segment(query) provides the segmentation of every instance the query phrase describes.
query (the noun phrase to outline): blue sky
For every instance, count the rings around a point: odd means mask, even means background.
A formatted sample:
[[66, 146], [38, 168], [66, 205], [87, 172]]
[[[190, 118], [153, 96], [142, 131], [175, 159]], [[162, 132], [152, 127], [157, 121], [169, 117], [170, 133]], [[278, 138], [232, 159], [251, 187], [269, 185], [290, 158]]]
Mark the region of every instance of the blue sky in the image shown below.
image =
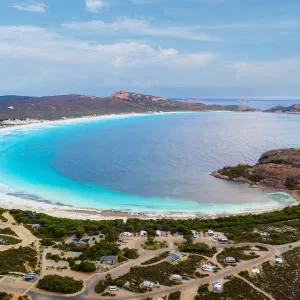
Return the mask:
[[1, 77], [0, 94], [42, 95], [76, 93], [104, 96], [121, 89], [170, 97], [268, 97], [285, 98], [300, 97], [300, 0], [99, 0], [0, 0], [0, 73]]

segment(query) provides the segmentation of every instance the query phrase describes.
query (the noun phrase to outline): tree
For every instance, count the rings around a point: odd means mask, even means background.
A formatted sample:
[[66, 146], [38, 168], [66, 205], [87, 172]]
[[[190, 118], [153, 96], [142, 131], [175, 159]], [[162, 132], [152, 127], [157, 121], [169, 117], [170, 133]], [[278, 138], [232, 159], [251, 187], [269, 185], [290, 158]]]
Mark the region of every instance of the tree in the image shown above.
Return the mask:
[[81, 226], [78, 226], [76, 229], [75, 233], [77, 238], [81, 238], [83, 235], [84, 233], [85, 235], [85, 228]]
[[95, 292], [98, 293], [102, 293], [104, 292], [106, 287], [105, 284], [104, 280], [100, 280], [102, 281], [99, 281], [95, 287]]

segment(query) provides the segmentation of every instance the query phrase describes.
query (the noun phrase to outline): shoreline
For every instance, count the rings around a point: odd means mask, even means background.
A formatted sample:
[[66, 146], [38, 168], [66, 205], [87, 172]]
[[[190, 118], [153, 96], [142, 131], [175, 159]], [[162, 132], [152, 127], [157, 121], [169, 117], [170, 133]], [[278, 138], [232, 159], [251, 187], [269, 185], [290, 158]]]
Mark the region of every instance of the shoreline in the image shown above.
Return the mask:
[[[37, 127], [41, 127], [44, 125], [49, 125], [60, 124], [67, 123], [65, 124], [74, 123], [94, 121], [105, 119], [123, 118], [130, 117], [140, 117], [145, 116], [162, 115], [175, 114], [198, 113], [207, 113], [211, 112], [216, 113], [246, 113], [239, 111], [211, 111], [207, 111], [161, 111], [157, 112], [153, 111], [154, 112], [137, 113], [131, 112], [133, 113], [110, 114], [98, 115], [94, 115], [79, 117], [64, 118], [60, 119], [52, 120], [37, 120], [37, 122], [30, 122], [22, 124], [8, 125], [0, 125], [0, 132], [8, 130], [15, 130], [25, 128]], [[262, 112], [258, 111], [257, 114]]]
[[289, 194], [292, 197], [297, 201], [298, 201], [300, 205], [300, 194], [297, 194], [297, 192], [292, 190], [284, 189], [271, 189], [269, 186], [265, 185], [258, 184], [254, 184], [250, 181], [242, 177], [240, 178], [232, 179], [227, 176], [223, 175], [217, 171], [214, 171], [210, 173], [210, 175], [218, 179], [225, 180], [233, 182], [243, 183], [247, 183], [249, 186], [249, 188], [254, 188], [258, 189], [262, 191], [268, 190], [274, 192], [281, 192]]
[[226, 211], [220, 211], [208, 213], [209, 212], [201, 212], [189, 213], [172, 211], [160, 213], [156, 212], [134, 212], [129, 210], [107, 209], [103, 210], [94, 208], [82, 208], [56, 203], [47, 202], [36, 200], [31, 200], [20, 198], [13, 196], [0, 194], [0, 208], [9, 209], [17, 209], [33, 211], [46, 214], [55, 217], [74, 219], [106, 220], [121, 219], [125, 221], [130, 218], [147, 219], [192, 219], [196, 218], [207, 219], [211, 219], [221, 217], [236, 216], [252, 214], [256, 215], [262, 213], [276, 211], [289, 207], [298, 205], [298, 203], [294, 203], [287, 205], [282, 205], [278, 207], [269, 207], [257, 209], [244, 209], [230, 213]]

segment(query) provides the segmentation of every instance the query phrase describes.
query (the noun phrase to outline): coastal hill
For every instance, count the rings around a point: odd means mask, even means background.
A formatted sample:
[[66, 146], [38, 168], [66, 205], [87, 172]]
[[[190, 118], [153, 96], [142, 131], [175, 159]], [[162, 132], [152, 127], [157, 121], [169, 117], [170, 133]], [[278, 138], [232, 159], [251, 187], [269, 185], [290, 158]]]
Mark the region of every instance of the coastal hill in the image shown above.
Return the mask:
[[20, 96], [9, 95], [0, 97], [0, 120], [15, 119], [27, 119], [25, 118], [35, 119], [54, 120], [64, 118], [110, 114], [133, 113], [144, 113], [166, 111], [164, 112], [183, 111], [251, 111], [259, 111], [248, 106], [230, 105], [223, 106], [219, 105], [207, 105], [199, 103], [184, 103], [177, 101], [171, 101], [165, 98], [122, 91], [118, 91], [110, 96], [101, 98], [93, 96], [81, 95], [69, 95], [47, 96], [40, 97]]
[[294, 105], [287, 107], [281, 106], [277, 106], [273, 108], [266, 110], [266, 112], [277, 113], [281, 113], [296, 114], [300, 114], [300, 104], [294, 104]]
[[281, 149], [273, 150], [263, 153], [257, 163], [253, 166], [242, 164], [232, 167], [227, 166], [222, 169], [213, 172], [212, 175], [218, 178], [242, 182], [246, 182], [252, 185], [257, 185], [271, 188], [275, 190], [290, 191], [296, 196], [300, 196], [300, 148], [298, 149], [290, 148], [292, 149]]

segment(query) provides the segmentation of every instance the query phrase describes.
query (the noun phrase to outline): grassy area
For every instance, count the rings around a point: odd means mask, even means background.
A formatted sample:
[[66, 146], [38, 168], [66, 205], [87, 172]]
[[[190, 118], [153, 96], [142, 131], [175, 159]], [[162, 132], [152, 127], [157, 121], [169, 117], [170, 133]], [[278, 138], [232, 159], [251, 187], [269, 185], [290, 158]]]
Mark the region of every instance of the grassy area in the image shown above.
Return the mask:
[[21, 240], [13, 237], [1, 234], [0, 235], [0, 239], [1, 239], [5, 242], [1, 243], [0, 244], [5, 245], [15, 245], [21, 243]]
[[143, 265], [150, 265], [158, 262], [168, 257], [170, 253], [171, 252], [168, 251], [164, 252], [161, 254], [146, 261], [140, 264]]
[[7, 222], [8, 221], [3, 215], [3, 213], [7, 211], [6, 209], [0, 208], [0, 221], [3, 222]]
[[12, 229], [7, 227], [7, 228], [0, 229], [0, 234], [4, 234], [9, 235], [17, 236], [17, 235]]
[[[254, 289], [249, 285], [241, 279], [237, 278], [238, 277], [234, 277], [224, 284], [223, 291], [220, 293], [214, 292], [210, 292], [207, 285], [203, 285], [199, 287], [197, 294], [194, 300], [270, 300], [268, 298]], [[284, 299], [286, 298], [277, 298], [279, 299]]]
[[158, 241], [153, 238], [149, 237], [145, 243], [141, 245], [144, 249], [150, 250], [154, 250], [153, 251], [160, 249], [169, 247], [168, 246], [166, 242], [164, 242]]
[[227, 247], [223, 249], [222, 252], [217, 255], [217, 259], [220, 263], [225, 264], [223, 260], [227, 257], [231, 257], [238, 258], [241, 260], [249, 260], [254, 259], [259, 257], [259, 255], [248, 255], [244, 253], [245, 250], [252, 249], [248, 247]]
[[0, 252], [0, 271], [1, 273], [12, 272], [21, 272], [25, 273], [27, 271], [25, 267], [25, 263], [29, 263], [28, 264], [33, 270], [36, 266], [37, 260], [37, 254], [36, 250], [30, 247], [20, 247], [17, 249], [12, 249], [5, 251]]
[[276, 299], [292, 300], [296, 299], [300, 299], [299, 277], [300, 271], [300, 246], [283, 254], [284, 265], [273, 265], [268, 262], [263, 263], [262, 266], [263, 271], [262, 275], [254, 277], [250, 277], [246, 274], [243, 274], [245, 278], [250, 281], [263, 290], [270, 294]]
[[40, 289], [52, 292], [60, 293], [65, 294], [72, 294], [80, 291], [83, 287], [83, 281], [79, 280], [75, 280], [74, 278], [70, 277], [65, 277], [57, 275], [48, 275], [43, 278], [39, 280], [37, 287]]
[[197, 255], [190, 255], [188, 259], [180, 262], [176, 264], [172, 264], [168, 262], [163, 262], [153, 265], [144, 267], [138, 266], [131, 268], [130, 272], [126, 274], [115, 279], [113, 283], [121, 287], [123, 287], [133, 292], [140, 293], [146, 292], [148, 290], [140, 285], [146, 280], [154, 282], [158, 282], [162, 285], [169, 286], [180, 284], [175, 281], [170, 279], [171, 274], [187, 275], [191, 277], [195, 277], [195, 272], [202, 262], [207, 261], [204, 257]]

